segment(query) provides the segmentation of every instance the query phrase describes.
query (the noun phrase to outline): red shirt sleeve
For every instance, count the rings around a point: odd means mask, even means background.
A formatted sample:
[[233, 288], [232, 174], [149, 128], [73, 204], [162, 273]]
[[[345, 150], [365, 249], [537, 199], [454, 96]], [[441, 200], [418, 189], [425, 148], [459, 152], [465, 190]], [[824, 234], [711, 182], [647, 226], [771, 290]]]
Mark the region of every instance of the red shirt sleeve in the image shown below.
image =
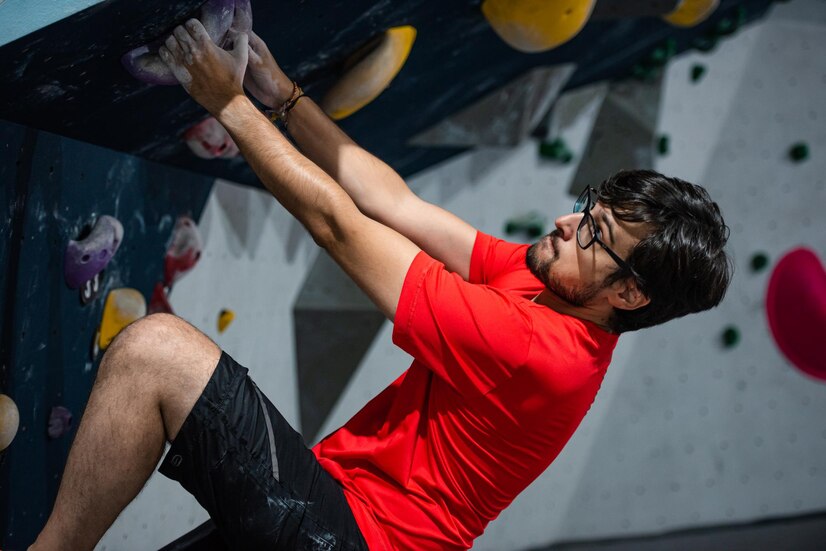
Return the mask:
[[510, 377], [528, 356], [532, 333], [532, 320], [517, 302], [517, 298], [503, 290], [485, 285], [469, 283], [456, 274], [447, 271], [443, 264], [421, 251], [414, 260], [407, 273], [395, 315], [393, 335], [393, 342], [449, 383], [460, 393], [470, 395], [488, 392]]
[[513, 272], [526, 271], [525, 259], [528, 245], [508, 242], [478, 231], [472, 253], [469, 274], [469, 281], [473, 283], [491, 284], [501, 275]]

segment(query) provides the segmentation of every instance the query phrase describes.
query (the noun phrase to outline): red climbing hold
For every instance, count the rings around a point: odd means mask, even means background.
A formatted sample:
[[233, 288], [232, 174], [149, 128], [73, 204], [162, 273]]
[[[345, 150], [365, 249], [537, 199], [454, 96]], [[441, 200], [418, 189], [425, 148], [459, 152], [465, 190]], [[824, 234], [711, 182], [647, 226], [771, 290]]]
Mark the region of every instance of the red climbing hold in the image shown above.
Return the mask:
[[168, 288], [185, 273], [191, 270], [200, 258], [203, 246], [200, 234], [194, 221], [189, 216], [180, 216], [177, 221], [173, 233], [171, 242], [166, 252], [164, 263], [164, 285]]

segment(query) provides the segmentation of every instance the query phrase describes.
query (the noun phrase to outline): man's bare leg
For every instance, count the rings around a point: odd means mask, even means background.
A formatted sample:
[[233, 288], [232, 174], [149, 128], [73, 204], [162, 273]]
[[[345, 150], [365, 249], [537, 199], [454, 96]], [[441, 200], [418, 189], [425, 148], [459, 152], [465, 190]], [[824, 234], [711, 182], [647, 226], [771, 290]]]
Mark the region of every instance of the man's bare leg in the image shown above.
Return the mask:
[[91, 550], [125, 507], [136, 496], [152, 473], [163, 451], [164, 442], [173, 440], [210, 378], [220, 357], [220, 349], [204, 335], [183, 320], [169, 315], [157, 314], [139, 320], [124, 330], [110, 346], [104, 357], [69, 455], [53, 510], [43, 530], [31, 549]]

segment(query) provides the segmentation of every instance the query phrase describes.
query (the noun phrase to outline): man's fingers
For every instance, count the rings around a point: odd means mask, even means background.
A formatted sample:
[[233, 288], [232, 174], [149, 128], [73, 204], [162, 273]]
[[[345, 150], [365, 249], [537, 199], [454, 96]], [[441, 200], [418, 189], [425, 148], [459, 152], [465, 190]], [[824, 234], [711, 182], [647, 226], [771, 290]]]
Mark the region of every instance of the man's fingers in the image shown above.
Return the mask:
[[192, 81], [191, 75], [173, 55], [165, 44], [159, 48], [159, 55], [161, 59], [170, 69], [176, 78], [188, 92]]
[[172, 55], [166, 45], [160, 47], [158, 52], [161, 59], [165, 64], [171, 68], [171, 64], [172, 65], [176, 63]]
[[205, 41], [211, 41], [207, 32], [203, 25], [199, 20], [193, 18], [186, 21], [185, 26], [187, 30], [192, 37], [195, 41], [201, 43]]
[[183, 57], [183, 53], [177, 39], [174, 35], [171, 35], [165, 40], [164, 45], [175, 60], [179, 60]]
[[251, 30], [248, 32], [249, 38], [249, 43], [252, 50], [257, 52], [261, 50], [261, 46], [264, 44], [261, 38]]
[[178, 40], [179, 45], [184, 53], [191, 53], [194, 41], [194, 40], [187, 30], [183, 26], [179, 26], [174, 29], [173, 33], [174, 37]]

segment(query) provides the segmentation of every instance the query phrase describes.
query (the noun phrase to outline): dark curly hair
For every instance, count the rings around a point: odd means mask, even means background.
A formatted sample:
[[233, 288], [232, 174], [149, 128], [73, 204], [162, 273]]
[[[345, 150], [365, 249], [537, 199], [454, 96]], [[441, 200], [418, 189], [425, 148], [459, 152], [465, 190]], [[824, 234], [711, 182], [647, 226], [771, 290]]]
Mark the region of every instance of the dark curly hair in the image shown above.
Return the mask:
[[[684, 315], [709, 309], [719, 304], [725, 295], [733, 273], [733, 266], [724, 248], [730, 234], [718, 206], [703, 187], [649, 170], [631, 170], [618, 172], [601, 183], [597, 191], [598, 201], [613, 211], [614, 217], [623, 221], [645, 223], [650, 233], [634, 247], [626, 260], [637, 274], [639, 288], [650, 300], [650, 304], [635, 310], [615, 310], [609, 322], [611, 331], [620, 333], [657, 325]], [[606, 280], [606, 285], [630, 276], [621, 267]]]

